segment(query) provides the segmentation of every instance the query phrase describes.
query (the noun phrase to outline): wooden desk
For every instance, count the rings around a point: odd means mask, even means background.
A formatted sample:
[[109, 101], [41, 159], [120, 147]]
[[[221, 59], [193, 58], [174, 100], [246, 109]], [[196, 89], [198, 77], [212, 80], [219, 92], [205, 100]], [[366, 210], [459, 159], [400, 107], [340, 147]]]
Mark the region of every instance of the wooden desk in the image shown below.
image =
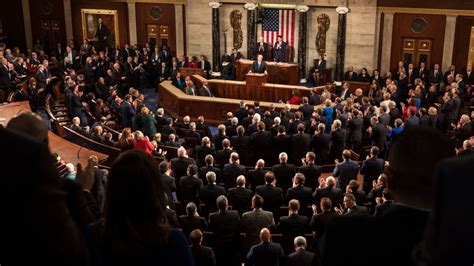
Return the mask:
[[[282, 84], [295, 85], [299, 84], [299, 65], [292, 63], [286, 63], [266, 62], [267, 66], [268, 78], [268, 82], [271, 83]], [[250, 69], [254, 61], [243, 59], [239, 59], [236, 64], [236, 80], [241, 81], [245, 80], [246, 76]]]
[[[49, 131], [48, 134], [50, 151], [53, 153], [56, 153], [62, 157], [66, 162], [75, 164], [80, 163], [84, 166], [87, 165], [88, 158], [92, 155], [96, 155], [99, 159], [99, 163], [104, 161], [109, 157], [106, 155], [95, 151], [89, 150], [86, 148], [81, 148], [80, 146], [66, 140]], [[5, 126], [7, 125], [10, 119], [23, 112], [31, 112], [29, 104], [26, 100], [22, 102], [15, 102], [0, 106], [0, 117], [4, 121], [0, 122]], [[77, 156], [80, 149], [79, 158]]]
[[[209, 88], [216, 97], [231, 99], [241, 99], [251, 101], [259, 100], [260, 101], [278, 103], [280, 100], [285, 102], [291, 98], [293, 90], [297, 90], [302, 97], [308, 97], [310, 95], [310, 91], [314, 89], [319, 93], [320, 93], [326, 88], [334, 92], [334, 86], [332, 85], [308, 88], [303, 86], [266, 83], [259, 85], [249, 85], [244, 81], [220, 80], [210, 79], [212, 80], [207, 80]], [[198, 89], [202, 86], [203, 83], [206, 79], [198, 75], [193, 75], [191, 78]]]
[[206, 77], [206, 75], [202, 69], [198, 68], [184, 68], [184, 67], [179, 69], [180, 74], [184, 77], [185, 76], [197, 75], [201, 75], [202, 77]]
[[[240, 99], [230, 99], [218, 97], [204, 97], [187, 95], [177, 88], [172, 85], [170, 81], [163, 81], [158, 88], [160, 99], [159, 106], [165, 108], [166, 112], [172, 116], [181, 119], [185, 116], [188, 115], [195, 118], [202, 114], [205, 118], [206, 123], [213, 125], [217, 125], [225, 121], [227, 112], [231, 111], [232, 112], [239, 107]], [[261, 101], [260, 106], [265, 109], [269, 108], [270, 104], [274, 104], [276, 110], [280, 110], [284, 108], [284, 104]], [[291, 111], [297, 111], [299, 107], [298, 105], [291, 105]], [[253, 100], [251, 101], [247, 101], [247, 106], [252, 109], [253, 105]]]

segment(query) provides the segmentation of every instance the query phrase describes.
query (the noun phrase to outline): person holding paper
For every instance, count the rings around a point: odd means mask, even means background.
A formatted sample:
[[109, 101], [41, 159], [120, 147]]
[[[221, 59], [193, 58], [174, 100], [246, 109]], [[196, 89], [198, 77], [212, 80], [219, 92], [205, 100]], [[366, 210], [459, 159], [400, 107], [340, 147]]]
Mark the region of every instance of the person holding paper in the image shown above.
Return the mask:
[[261, 54], [257, 56], [257, 61], [253, 62], [252, 66], [249, 72], [250, 73], [260, 73], [267, 74], [266, 66], [266, 62], [264, 61], [263, 60], [263, 54], [262, 56]]

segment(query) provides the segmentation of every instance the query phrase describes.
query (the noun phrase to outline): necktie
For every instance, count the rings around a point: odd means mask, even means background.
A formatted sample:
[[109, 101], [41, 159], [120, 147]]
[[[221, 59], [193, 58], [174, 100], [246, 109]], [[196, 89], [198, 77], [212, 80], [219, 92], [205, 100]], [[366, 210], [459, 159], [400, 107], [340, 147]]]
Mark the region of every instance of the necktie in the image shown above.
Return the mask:
[[205, 66], [205, 62], [203, 61], [201, 61], [201, 66], [204, 71]]

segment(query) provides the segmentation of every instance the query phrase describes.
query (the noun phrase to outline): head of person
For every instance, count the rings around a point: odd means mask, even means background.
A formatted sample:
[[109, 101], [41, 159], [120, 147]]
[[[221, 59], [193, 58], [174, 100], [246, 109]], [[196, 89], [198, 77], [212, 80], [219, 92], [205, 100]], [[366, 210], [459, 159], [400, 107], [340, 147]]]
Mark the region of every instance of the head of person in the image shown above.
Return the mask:
[[282, 163], [286, 163], [288, 159], [288, 157], [287, 153], [283, 152], [279, 154], [279, 162]]
[[206, 173], [206, 179], [208, 182], [208, 184], [215, 184], [216, 180], [216, 176], [215, 172], [211, 171], [210, 171]]
[[302, 236], [296, 236], [294, 240], [294, 246], [295, 250], [299, 250], [300, 249], [305, 250], [307, 245], [306, 238]]
[[343, 202], [344, 206], [347, 210], [347, 208], [352, 208], [356, 206], [356, 202], [355, 197], [352, 193], [347, 193], [344, 195]]
[[263, 206], [264, 201], [263, 197], [259, 195], [255, 195], [254, 197], [253, 195], [252, 202], [252, 208], [257, 209], [261, 209]]
[[320, 208], [324, 211], [330, 211], [332, 207], [332, 202], [330, 198], [324, 197], [322, 199], [321, 197], [320, 204]]
[[226, 197], [227, 196], [221, 195], [216, 199], [216, 204], [219, 211], [222, 212], [226, 211], [228, 207], [228, 201]]
[[259, 54], [257, 57], [257, 59], [259, 62], [263, 61], [263, 55]]
[[413, 207], [430, 209], [432, 204], [432, 178], [435, 167], [440, 160], [454, 155], [454, 148], [452, 144], [446, 136], [440, 132], [426, 127], [409, 127], [404, 130], [392, 144], [390, 149], [389, 160], [390, 164], [387, 168], [386, 174], [388, 179], [388, 184], [396, 201]]
[[336, 185], [336, 181], [334, 177], [332, 176], [328, 176], [326, 179], [326, 186], [331, 188], [335, 186]]
[[288, 205], [289, 207], [289, 211], [293, 213], [297, 213], [300, 208], [300, 204], [298, 200], [297, 199], [294, 199], [290, 200], [290, 201]]
[[[41, 142], [48, 143], [48, 126], [38, 114], [31, 112], [27, 112], [19, 115], [13, 118], [8, 122], [7, 127], [9, 129], [19, 133], [33, 138]], [[78, 123], [80, 125], [80, 119]]]
[[246, 181], [246, 180], [244, 175], [241, 175], [236, 178], [236, 182], [237, 186], [241, 187], [245, 187]]
[[193, 202], [189, 202], [186, 206], [186, 212], [187, 216], [191, 217], [196, 215], [197, 211], [197, 207], [195, 203]]
[[[140, 150], [131, 150], [121, 154], [114, 162], [111, 167], [106, 188], [105, 199], [105, 233], [113, 238], [119, 239], [124, 236], [120, 236], [124, 231], [116, 229], [119, 228], [125, 229], [125, 232], [135, 232], [139, 234], [148, 234], [136, 230], [135, 226], [148, 225], [157, 229], [160, 240], [165, 240], [165, 236], [158, 232], [165, 232], [166, 227], [159, 223], [163, 221], [166, 204], [163, 187], [160, 177], [160, 172], [157, 163], [151, 156]], [[160, 245], [165, 242], [159, 241]]]
[[275, 180], [275, 176], [273, 172], [271, 171], [267, 171], [264, 176], [265, 183], [268, 184], [272, 184]]

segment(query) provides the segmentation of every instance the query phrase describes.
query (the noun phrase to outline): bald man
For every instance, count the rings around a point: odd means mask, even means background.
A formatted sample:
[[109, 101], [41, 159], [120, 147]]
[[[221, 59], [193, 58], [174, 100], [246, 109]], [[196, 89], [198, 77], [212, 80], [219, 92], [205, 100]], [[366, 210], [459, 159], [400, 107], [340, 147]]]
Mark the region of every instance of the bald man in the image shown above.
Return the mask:
[[251, 249], [247, 255], [247, 263], [250, 265], [273, 265], [278, 266], [284, 257], [283, 249], [280, 244], [271, 242], [271, 238], [270, 231], [266, 228], [261, 228], [259, 237], [261, 241], [260, 244], [254, 245]]

